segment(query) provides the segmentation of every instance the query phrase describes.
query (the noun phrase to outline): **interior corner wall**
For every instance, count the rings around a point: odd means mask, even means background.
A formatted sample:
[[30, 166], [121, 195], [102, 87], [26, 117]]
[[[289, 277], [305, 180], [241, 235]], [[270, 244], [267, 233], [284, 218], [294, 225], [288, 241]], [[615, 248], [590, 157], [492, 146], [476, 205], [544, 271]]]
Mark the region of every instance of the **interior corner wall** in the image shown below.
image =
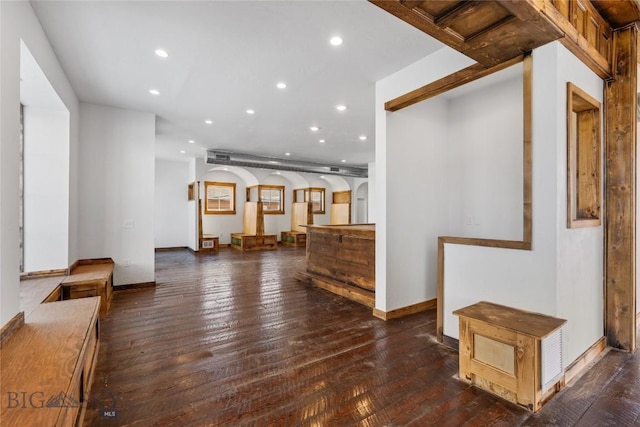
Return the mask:
[[[568, 320], [563, 332], [563, 348], [567, 363], [572, 362], [596, 341], [604, 335], [604, 292], [603, 288], [604, 266], [604, 235], [603, 226], [571, 229], [567, 228], [567, 157], [566, 104], [567, 82], [573, 83], [604, 105], [604, 82], [568, 50], [558, 43], [556, 47], [558, 59], [556, 86], [558, 110], [556, 118], [559, 122], [557, 129], [558, 170], [557, 185], [558, 190], [557, 207], [557, 252], [556, 269], [557, 273], [556, 316]], [[601, 115], [605, 114], [602, 106]], [[601, 187], [601, 195], [605, 194]]]
[[[4, 325], [20, 311], [19, 294], [19, 221], [18, 217], [19, 153], [20, 60], [20, 45], [21, 40], [26, 44], [50, 83], [65, 105], [70, 115], [70, 148], [72, 157], [78, 146], [77, 122], [78, 116], [78, 101], [49, 43], [29, 2], [12, 2], [0, 1], [0, 90], [0, 197], [2, 201], [0, 205], [0, 325]], [[73, 212], [70, 212], [69, 260], [74, 252], [75, 227], [73, 221]], [[76, 202], [73, 181], [70, 185], [70, 211]], [[70, 176], [74, 177], [73, 162], [70, 166]]]
[[79, 207], [79, 258], [92, 258], [111, 257], [115, 262], [114, 285], [154, 282], [154, 263], [155, 133], [155, 115], [151, 114], [85, 103], [80, 104], [80, 150], [79, 191], [81, 203]]
[[452, 311], [481, 300], [485, 300], [568, 319], [563, 335], [563, 361], [566, 367], [603, 335], [602, 280], [602, 227], [567, 230], [566, 222], [566, 82], [570, 80], [582, 87], [597, 99], [602, 99], [602, 82], [557, 41], [533, 51], [533, 241], [532, 251], [527, 251], [445, 244], [444, 323], [444, 335], [458, 338], [458, 322]]
[[187, 247], [189, 243], [188, 227], [189, 203], [187, 196], [187, 192], [189, 180], [189, 166], [188, 162], [156, 159], [155, 170], [155, 218], [154, 222], [155, 248]]
[[69, 113], [65, 110], [24, 106], [24, 272], [32, 272], [65, 269], [70, 265], [68, 257], [69, 223]]

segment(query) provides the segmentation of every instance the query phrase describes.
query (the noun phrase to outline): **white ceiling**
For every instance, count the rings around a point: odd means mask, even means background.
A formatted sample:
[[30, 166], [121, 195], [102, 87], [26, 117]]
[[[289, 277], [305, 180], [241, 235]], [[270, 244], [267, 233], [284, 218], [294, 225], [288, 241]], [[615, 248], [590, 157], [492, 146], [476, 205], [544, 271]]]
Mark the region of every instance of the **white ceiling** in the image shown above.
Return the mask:
[[[366, 1], [60, 1], [32, 1], [33, 7], [80, 101], [154, 113], [158, 116], [156, 157], [177, 159], [203, 155], [207, 147], [279, 157], [290, 151], [291, 158], [339, 164], [342, 159], [353, 165], [362, 165], [374, 160], [374, 82], [443, 47], [440, 43]], [[330, 46], [329, 38], [339, 34], [345, 42], [339, 47]], [[153, 53], [156, 48], [166, 49], [170, 56], [164, 60]], [[275, 88], [280, 80], [289, 85], [284, 91]], [[334, 108], [342, 103], [349, 108], [341, 113]], [[148, 94], [151, 88], [161, 91], [159, 97]], [[310, 132], [312, 124], [321, 127], [319, 132]], [[256, 110], [253, 116], [245, 112], [248, 108]], [[205, 125], [204, 119], [212, 119], [213, 125]], [[367, 141], [359, 141], [359, 135], [367, 135]]]

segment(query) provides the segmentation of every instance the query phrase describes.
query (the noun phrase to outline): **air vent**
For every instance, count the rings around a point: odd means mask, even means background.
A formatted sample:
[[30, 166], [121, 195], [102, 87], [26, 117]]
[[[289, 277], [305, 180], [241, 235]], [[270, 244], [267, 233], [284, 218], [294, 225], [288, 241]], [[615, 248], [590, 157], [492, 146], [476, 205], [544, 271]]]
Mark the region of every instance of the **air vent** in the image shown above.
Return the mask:
[[214, 248], [214, 241], [212, 240], [203, 240], [202, 243], [202, 248], [205, 249], [210, 249]]
[[556, 383], [559, 378], [563, 375], [564, 371], [562, 361], [562, 330], [561, 328], [541, 340], [541, 371], [542, 393], [546, 392], [550, 387]]
[[206, 164], [217, 164], [234, 166], [247, 167], [291, 171], [308, 173], [327, 174], [367, 178], [368, 176], [368, 168], [355, 166], [339, 166], [310, 162], [259, 156], [241, 153], [231, 152], [220, 150], [207, 150], [205, 160]]

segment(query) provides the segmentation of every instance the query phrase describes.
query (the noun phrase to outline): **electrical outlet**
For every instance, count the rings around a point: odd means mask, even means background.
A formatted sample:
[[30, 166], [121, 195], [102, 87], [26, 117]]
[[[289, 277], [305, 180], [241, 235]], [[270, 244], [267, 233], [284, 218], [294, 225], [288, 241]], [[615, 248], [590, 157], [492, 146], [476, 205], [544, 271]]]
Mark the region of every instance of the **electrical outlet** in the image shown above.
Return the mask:
[[134, 221], [132, 220], [125, 220], [123, 223], [123, 228], [128, 229], [133, 229], [134, 227]]
[[123, 262], [124, 267], [129, 267], [130, 265], [130, 261], [129, 259], [125, 259]]
[[467, 215], [466, 217], [465, 215], [465, 224], [468, 225], [472, 225], [473, 223], [473, 217], [471, 215]]

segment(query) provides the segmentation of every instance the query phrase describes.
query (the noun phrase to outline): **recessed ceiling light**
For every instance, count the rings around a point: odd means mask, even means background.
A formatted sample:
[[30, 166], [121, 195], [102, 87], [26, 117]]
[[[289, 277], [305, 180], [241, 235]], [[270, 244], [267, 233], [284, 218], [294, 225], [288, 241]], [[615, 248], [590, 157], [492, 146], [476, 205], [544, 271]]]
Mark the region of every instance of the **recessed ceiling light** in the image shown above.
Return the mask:
[[275, 172], [276, 175], [280, 175], [280, 172], [276, 171], [278, 172]]
[[205, 123], [209, 125], [210, 125], [214, 122], [213, 121], [208, 119], [204, 121], [206, 122]]
[[193, 144], [196, 142], [193, 140], [188, 140], [188, 143]]
[[311, 131], [315, 132], [319, 130], [320, 128], [317, 126], [311, 126], [310, 129]]
[[255, 114], [255, 111], [252, 109], [247, 109], [246, 112], [247, 114], [251, 115]]
[[269, 161], [270, 164], [277, 164], [280, 162], [276, 161]]
[[150, 89], [149, 92], [150, 94], [154, 95], [158, 95], [161, 93], [156, 89]]
[[292, 154], [288, 152], [285, 153], [286, 156], [290, 156]]
[[285, 89], [287, 87], [286, 83], [282, 82], [280, 82], [276, 84], [277, 88], [281, 89]]
[[181, 155], [182, 154], [185, 154], [187, 152], [184, 150], [180, 150]]
[[367, 136], [363, 135], [362, 135], [358, 137], [360, 138], [359, 139], [363, 141], [367, 139]]
[[325, 139], [321, 139], [320, 138], [319, 143], [325, 143], [326, 142]]
[[342, 44], [343, 42], [342, 38], [338, 36], [335, 36], [330, 39], [330, 44], [334, 46], [338, 46]]
[[335, 108], [339, 111], [344, 111], [348, 108], [344, 105], [340, 104], [338, 106], [337, 104]]
[[319, 177], [323, 179], [326, 177], [323, 175], [322, 175]]
[[224, 171], [228, 171], [228, 168], [226, 167], [223, 168]]
[[169, 56], [167, 52], [168, 51], [166, 51], [162, 49], [158, 49], [154, 51], [157, 56], [164, 58], [167, 58]]
[[343, 160], [340, 161], [343, 163], [345, 163], [347, 161], [343, 159]]

